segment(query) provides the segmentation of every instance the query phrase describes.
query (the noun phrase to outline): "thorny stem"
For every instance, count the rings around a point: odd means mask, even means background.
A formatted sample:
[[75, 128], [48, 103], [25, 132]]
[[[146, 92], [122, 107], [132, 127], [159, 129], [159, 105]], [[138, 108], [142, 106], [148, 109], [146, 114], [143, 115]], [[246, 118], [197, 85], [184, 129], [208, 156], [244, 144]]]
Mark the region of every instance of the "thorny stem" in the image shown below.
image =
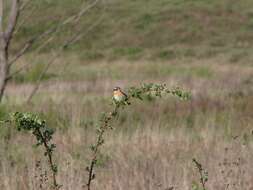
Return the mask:
[[93, 148], [93, 154], [92, 159], [90, 165], [87, 169], [88, 169], [89, 175], [87, 185], [87, 189], [90, 190], [92, 181], [95, 177], [94, 171], [94, 167], [97, 161], [97, 157], [100, 146], [103, 144], [103, 134], [105, 133], [106, 129], [108, 129], [110, 124], [109, 123], [112, 119], [113, 118], [117, 115], [117, 111], [120, 105], [116, 104], [114, 109], [113, 112], [109, 112], [109, 114], [103, 119], [103, 123], [100, 128], [99, 131], [96, 144], [95, 145]]
[[50, 168], [52, 172], [53, 182], [53, 188], [55, 189], [59, 189], [60, 186], [59, 186], [57, 182], [56, 177], [57, 172], [54, 164], [52, 158], [52, 151], [47, 142], [46, 138], [45, 138], [40, 130], [41, 129], [36, 129], [36, 131], [41, 138], [43, 142], [43, 144], [46, 150], [46, 154], [48, 158], [48, 163], [49, 161]]
[[205, 186], [205, 184], [207, 181], [207, 177], [203, 168], [201, 164], [195, 159], [191, 160], [193, 161], [197, 168], [200, 176], [200, 180], [203, 190], [207, 190]]
[[32, 133], [36, 138], [37, 142], [36, 146], [38, 146], [43, 145], [45, 149], [44, 156], [48, 157], [48, 165], [50, 169], [52, 172], [52, 179], [53, 185], [52, 183], [52, 188], [56, 190], [60, 189], [61, 186], [57, 183], [56, 177], [57, 171], [57, 166], [53, 161], [52, 157], [54, 149], [56, 148], [56, 144], [51, 144], [50, 142], [52, 139], [54, 132], [52, 129], [48, 128], [45, 120], [41, 120], [37, 115], [30, 113], [25, 113], [17, 112], [13, 114], [11, 114], [10, 120], [5, 121], [8, 122], [14, 123], [18, 131], [24, 130], [25, 131], [31, 131]]

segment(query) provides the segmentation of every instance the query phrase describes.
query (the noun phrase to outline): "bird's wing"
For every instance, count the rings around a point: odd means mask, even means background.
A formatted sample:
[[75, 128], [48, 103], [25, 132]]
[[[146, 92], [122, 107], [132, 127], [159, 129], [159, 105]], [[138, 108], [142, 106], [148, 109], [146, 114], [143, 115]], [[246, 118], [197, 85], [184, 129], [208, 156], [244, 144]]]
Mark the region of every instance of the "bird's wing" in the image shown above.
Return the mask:
[[121, 91], [123, 95], [127, 98], [129, 97], [122, 91]]

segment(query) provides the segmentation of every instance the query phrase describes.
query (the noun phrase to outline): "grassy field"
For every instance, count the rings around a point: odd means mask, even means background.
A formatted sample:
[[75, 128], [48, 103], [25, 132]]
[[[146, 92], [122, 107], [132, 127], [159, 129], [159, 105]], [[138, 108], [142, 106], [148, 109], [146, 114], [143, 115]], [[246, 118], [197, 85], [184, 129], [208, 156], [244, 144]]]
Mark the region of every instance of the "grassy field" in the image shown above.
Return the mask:
[[[67, 36], [70, 36], [74, 29], [78, 31], [85, 32], [88, 27], [102, 17], [102, 22], [84, 37], [81, 42], [71, 47], [69, 51], [73, 52], [82, 60], [114, 60], [120, 58], [131, 60], [146, 59], [154, 60], [158, 59], [165, 60], [172, 59], [172, 60], [186, 57], [199, 59], [212, 57], [220, 55], [225, 56], [229, 62], [235, 63], [240, 62], [247, 63], [253, 60], [251, 55], [253, 36], [252, 32], [253, 24], [253, 2], [249, 0], [238, 1], [234, 0], [164, 0], [148, 0], [129, 1], [121, 0], [109, 0], [101, 3], [95, 8], [89, 11], [78, 23], [66, 25], [63, 31], [56, 34], [55, 37], [48, 46], [40, 50], [40, 52], [47, 52], [62, 43]], [[67, 0], [56, 0], [52, 1], [34, 1], [28, 9], [21, 14], [21, 18], [26, 18], [26, 24], [20, 26], [13, 47], [13, 52], [28, 37], [42, 31], [45, 27], [53, 25], [64, 19], [64, 16], [73, 14], [79, 10], [83, 1], [77, 0], [71, 3]], [[33, 3], [36, 8], [40, 7], [37, 11], [33, 11]]]
[[[14, 78], [8, 86], [3, 102], [0, 106], [0, 119], [6, 118], [8, 112], [23, 111], [35, 112], [48, 121], [50, 127], [55, 129], [54, 141], [57, 145], [55, 159], [59, 165], [58, 179], [64, 190], [86, 189], [87, 175], [86, 167], [91, 156], [89, 147], [95, 140], [96, 134], [95, 130], [102, 112], [107, 112], [111, 107], [112, 87], [121, 86], [125, 91], [128, 87], [148, 82], [165, 83], [169, 87], [179, 86], [192, 93], [192, 98], [188, 101], [182, 101], [170, 96], [150, 102], [137, 102], [122, 111], [113, 125], [115, 129], [107, 133], [96, 171], [96, 178], [93, 182], [93, 189], [102, 190], [173, 190], [200, 190], [198, 172], [192, 162], [193, 157], [200, 161], [209, 174], [207, 190], [253, 190], [253, 144], [252, 139], [253, 111], [253, 59], [252, 52], [253, 32], [253, 1], [249, 0], [238, 1], [232, 0], [158, 0], [128, 0], [108, 0], [94, 9], [76, 26], [84, 29], [102, 14], [104, 14], [103, 22], [77, 44], [64, 51], [49, 70], [42, 82], [39, 90], [30, 104], [26, 104], [26, 99], [34, 86], [39, 74], [51, 56], [51, 50], [63, 42], [64, 36], [71, 33], [70, 27], [54, 39], [48, 48], [37, 51], [35, 46], [18, 64], [33, 63], [31, 67]], [[20, 133], [9, 127], [0, 127], [0, 188], [5, 190], [50, 189], [45, 175], [39, 175], [48, 170], [46, 161], [43, 157], [43, 150], [34, 147], [35, 139], [27, 133]], [[38, 5], [42, 8], [28, 19], [26, 25], [21, 27], [13, 48], [14, 53], [26, 37], [43, 29], [45, 25], [54, 23], [68, 13], [73, 13], [82, 0], [76, 0], [71, 4], [66, 0], [54, 0]], [[40, 167], [35, 167], [38, 160], [42, 161]], [[43, 187], [38, 187], [43, 180]]]

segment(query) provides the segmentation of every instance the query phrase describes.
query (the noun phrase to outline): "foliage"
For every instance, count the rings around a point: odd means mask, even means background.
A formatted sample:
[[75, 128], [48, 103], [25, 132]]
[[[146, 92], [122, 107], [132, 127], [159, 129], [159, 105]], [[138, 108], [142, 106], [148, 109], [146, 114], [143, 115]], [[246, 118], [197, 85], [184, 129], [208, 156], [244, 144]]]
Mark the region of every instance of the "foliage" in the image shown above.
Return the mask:
[[150, 83], [148, 84], [144, 84], [140, 87], [139, 88], [135, 87], [130, 87], [129, 91], [128, 92], [128, 96], [131, 98], [136, 98], [140, 100], [143, 100], [144, 97], [161, 97], [167, 93], [177, 97], [181, 99], [186, 100], [190, 98], [190, 93], [188, 92], [183, 91], [178, 87], [171, 89], [166, 88], [166, 85], [164, 84], [156, 84]]
[[14, 123], [18, 131], [31, 131], [32, 133], [36, 138], [37, 142], [36, 146], [44, 146], [45, 150], [44, 154], [48, 159], [49, 165], [52, 172], [53, 188], [55, 189], [59, 189], [59, 185], [56, 180], [57, 169], [57, 165], [54, 163], [52, 157], [54, 149], [55, 151], [56, 145], [52, 143], [51, 142], [54, 132], [54, 130], [53, 130], [46, 125], [46, 121], [41, 119], [36, 115], [31, 113], [23, 113], [17, 112], [13, 114], [12, 113], [10, 122]]

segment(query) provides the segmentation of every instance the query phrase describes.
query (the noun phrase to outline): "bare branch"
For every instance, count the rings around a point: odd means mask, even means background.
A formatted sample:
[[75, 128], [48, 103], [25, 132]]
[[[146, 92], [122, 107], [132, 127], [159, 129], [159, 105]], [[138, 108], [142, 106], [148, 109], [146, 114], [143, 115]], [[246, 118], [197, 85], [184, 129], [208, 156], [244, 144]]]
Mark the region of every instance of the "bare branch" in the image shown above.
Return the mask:
[[29, 96], [28, 96], [27, 100], [28, 104], [30, 102], [32, 98], [35, 94], [39, 88], [40, 87], [40, 83], [42, 79], [50, 67], [55, 61], [60, 54], [59, 51], [48, 63], [41, 73], [40, 74], [40, 75], [37, 81], [36, 80], [36, 84]]
[[16, 54], [14, 58], [11, 58], [13, 59], [9, 61], [9, 64], [10, 66], [19, 59], [22, 55], [26, 53], [27, 50], [31, 47], [34, 42], [34, 39], [30, 39], [32, 40], [27, 41], [22, 49]]
[[[18, 69], [14, 72], [8, 75], [8, 78], [7, 76], [6, 81], [10, 80], [12, 78], [16, 75], [23, 71], [25, 69], [29, 67], [30, 66], [28, 63], [24, 65]], [[52, 42], [53, 37], [50, 38], [46, 41], [43, 43], [42, 44], [42, 45], [38, 47], [37, 51], [38, 51], [42, 48], [46, 46], [51, 40]], [[22, 52], [19, 53], [15, 59], [17, 59], [21, 56], [23, 55]]]
[[86, 35], [91, 31], [97, 26], [100, 24], [104, 17], [104, 14], [102, 14], [96, 22], [92, 25], [83, 33], [79, 32], [80, 34], [78, 35], [74, 34], [70, 39], [66, 40], [64, 44], [59, 48], [57, 53], [55, 55], [48, 63], [44, 69], [41, 73], [38, 79], [34, 88], [31, 93], [28, 97], [27, 102], [29, 103], [32, 99], [32, 98], [36, 93], [38, 90], [40, 86], [41, 81], [44, 76], [49, 69], [50, 67], [60, 55], [62, 51], [63, 50], [73, 44], [80, 40], [82, 37]]
[[[83, 38], [91, 31], [102, 22], [104, 17], [103, 16], [102, 14], [101, 17], [92, 25], [86, 30], [86, 32], [78, 34], [80, 35], [72, 36], [74, 37], [70, 39], [68, 44], [65, 44], [64, 48], [66, 48], [75, 43], [76, 43]], [[65, 66], [64, 64], [63, 70], [60, 72], [62, 73], [64, 72], [70, 63], [69, 61]]]
[[86, 7], [87, 8], [81, 9], [81, 10], [77, 16], [75, 20], [78, 21], [84, 14], [95, 6], [96, 6], [96, 5], [99, 1], [100, 0], [95, 0], [95, 1]]
[[[36, 11], [37, 10], [36, 7], [32, 7], [34, 8], [31, 8], [29, 14], [25, 15], [24, 14], [24, 18], [21, 19], [23, 20], [20, 20], [17, 24], [16, 28], [14, 32], [14, 35], [19, 32], [20, 28], [25, 24], [29, 17], [30, 19]], [[20, 13], [22, 14], [22, 10], [20, 7]], [[23, 15], [20, 15], [21, 18], [22, 16]]]
[[18, 20], [19, 12], [19, 0], [12, 0], [12, 4], [10, 12], [8, 24], [7, 28], [5, 32], [5, 37], [7, 45], [8, 45], [12, 37], [12, 35], [13, 33]]
[[1, 102], [4, 92], [6, 85], [6, 80], [5, 80], [9, 73], [9, 70], [7, 62], [6, 44], [6, 42], [4, 38], [3, 21], [3, 0], [0, 0], [0, 102]]
[[30, 2], [31, 4], [32, 0], [28, 0], [21, 2], [21, 4], [20, 9], [19, 7], [20, 12], [24, 10], [29, 4]]
[[99, 19], [90, 26], [86, 31], [82, 33], [83, 32], [79, 32], [79, 35], [73, 35], [73, 37], [63, 45], [63, 48], [66, 48], [71, 45], [79, 41], [80, 40], [91, 31], [102, 22], [103, 18], [103, 14]]
[[[102, 14], [99, 19], [84, 32], [83, 33], [79, 31], [79, 35], [73, 35], [70, 39], [65, 41], [65, 42], [59, 49], [59, 51], [61, 51], [66, 48], [75, 43], [76, 43], [82, 38], [95, 28], [97, 26], [101, 23], [104, 17], [104, 14]], [[26, 46], [25, 45], [23, 49], [8, 63], [12, 64], [24, 54], [26, 50], [30, 47], [31, 43], [28, 42]], [[16, 75], [23, 71], [23, 70], [28, 68], [29, 66], [29, 64], [25, 64], [14, 72], [9, 75], [6, 80], [10, 80], [12, 78]], [[43, 46], [44, 47], [49, 40], [52, 41], [51, 40], [53, 39], [50, 39], [47, 41], [45, 42]], [[40, 47], [37, 48], [41, 48], [41, 45]]]
[[99, 2], [99, 0], [95, 0], [94, 2], [85, 8], [82, 8], [78, 13], [67, 18], [62, 22], [61, 21], [58, 25], [54, 26], [35, 36], [31, 39], [26, 42], [19, 52], [15, 55], [13, 59], [9, 61], [10, 66], [11, 65], [13, 64], [29, 50], [35, 42], [51, 34], [61, 31], [62, 27], [72, 22], [76, 22], [80, 20], [80, 18], [92, 8]]
[[6, 79], [6, 81], [8, 81], [13, 78], [13, 77], [21, 72], [27, 68], [29, 68], [30, 65], [28, 64], [26, 64], [24, 65], [18, 69], [14, 72], [9, 75]]

